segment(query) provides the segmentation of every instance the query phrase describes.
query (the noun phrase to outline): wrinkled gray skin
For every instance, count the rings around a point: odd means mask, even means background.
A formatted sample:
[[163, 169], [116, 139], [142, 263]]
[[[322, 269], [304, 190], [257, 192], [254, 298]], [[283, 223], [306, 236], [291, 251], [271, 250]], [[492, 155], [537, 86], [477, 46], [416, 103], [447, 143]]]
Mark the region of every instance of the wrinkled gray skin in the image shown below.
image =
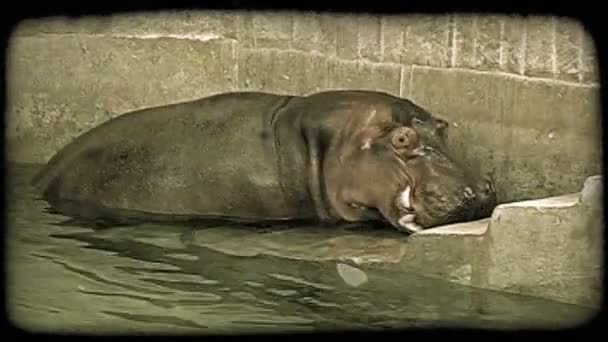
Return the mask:
[[222, 219], [244, 222], [299, 220], [334, 222], [378, 221], [388, 223], [400, 231], [409, 232], [444, 224], [489, 216], [496, 203], [494, 189], [489, 181], [461, 167], [448, 156], [445, 137], [448, 122], [434, 117], [412, 102], [379, 92], [357, 91], [328, 91], [303, 97], [254, 92], [225, 93], [189, 102], [141, 110], [117, 117], [78, 137], [56, 154], [34, 180], [53, 210], [64, 215], [85, 219], [103, 219], [117, 222]]

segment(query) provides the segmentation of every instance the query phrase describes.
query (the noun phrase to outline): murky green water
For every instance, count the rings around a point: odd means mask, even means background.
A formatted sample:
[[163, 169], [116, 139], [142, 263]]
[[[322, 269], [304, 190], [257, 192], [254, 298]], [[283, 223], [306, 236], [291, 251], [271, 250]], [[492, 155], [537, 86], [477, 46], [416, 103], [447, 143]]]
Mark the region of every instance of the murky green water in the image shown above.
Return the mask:
[[[9, 180], [8, 278], [8, 304], [13, 323], [22, 328], [38, 331], [94, 333], [240, 333], [263, 332], [288, 332], [342, 329], [429, 327], [525, 328], [529, 327], [562, 328], [579, 322], [592, 312], [588, 309], [539, 299], [478, 290], [385, 268], [361, 268], [368, 281], [353, 287], [337, 269], [338, 261], [300, 261], [271, 256], [235, 256], [202, 246], [193, 238], [196, 228], [147, 225], [96, 230], [89, 228], [59, 225], [66, 217], [45, 213], [46, 203], [38, 200], [27, 183], [36, 168], [18, 165]], [[226, 227], [224, 234], [240, 234], [244, 250], [255, 235], [272, 233]]]

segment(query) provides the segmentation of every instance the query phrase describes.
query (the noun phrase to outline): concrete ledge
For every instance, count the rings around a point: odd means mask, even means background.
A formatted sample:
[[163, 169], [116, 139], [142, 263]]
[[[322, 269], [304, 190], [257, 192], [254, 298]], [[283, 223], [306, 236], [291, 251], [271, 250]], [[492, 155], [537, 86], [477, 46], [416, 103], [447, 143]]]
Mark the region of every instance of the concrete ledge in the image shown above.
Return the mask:
[[322, 262], [335, 261], [361, 267], [379, 267], [400, 272], [412, 272], [469, 286], [534, 296], [584, 306], [599, 307], [601, 298], [602, 254], [602, 241], [600, 195], [602, 187], [601, 177], [590, 177], [581, 192], [555, 197], [498, 205], [491, 218], [433, 228], [408, 237], [390, 230], [370, 231], [356, 225], [338, 228], [330, 227], [300, 227], [262, 233], [250, 229], [220, 227], [200, 230], [193, 234], [191, 243], [232, 255], [247, 257], [266, 255], [290, 259]]
[[506, 204], [497, 207], [494, 212], [485, 237], [488, 254], [482, 272], [485, 272], [478, 286], [503, 291], [537, 296], [570, 303], [595, 307], [599, 307], [601, 299], [603, 266], [602, 262], [603, 228], [603, 211], [599, 195], [602, 189], [602, 182], [600, 177], [592, 177], [587, 179], [581, 192], [537, 200]]
[[418, 236], [433, 235], [445, 236], [446, 235], [469, 236], [480, 236], [484, 234], [487, 230], [490, 218], [469, 222], [460, 223], [448, 225], [422, 231], [416, 235]]

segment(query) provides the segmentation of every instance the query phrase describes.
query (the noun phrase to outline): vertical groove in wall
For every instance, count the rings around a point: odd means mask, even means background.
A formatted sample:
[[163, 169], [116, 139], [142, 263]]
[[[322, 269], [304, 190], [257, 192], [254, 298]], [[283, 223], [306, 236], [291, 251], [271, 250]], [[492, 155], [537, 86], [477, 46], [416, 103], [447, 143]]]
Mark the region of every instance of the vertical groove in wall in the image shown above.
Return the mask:
[[232, 42], [233, 52], [233, 57], [235, 62], [235, 66], [234, 71], [235, 72], [234, 77], [234, 89], [240, 89], [239, 76], [239, 46], [236, 42]]
[[405, 74], [405, 66], [401, 66], [399, 91], [399, 95], [400, 97], [404, 97], [404, 92]]
[[452, 43], [451, 50], [451, 62], [450, 60], [451, 67], [455, 67], [456, 65], [457, 51], [457, 28], [455, 14], [450, 17], [451, 26], [450, 24], [451, 30], [451, 45]]
[[256, 48], [258, 47], [257, 40], [257, 36], [256, 31], [257, 33], [257, 27], [255, 18], [255, 14], [253, 14], [252, 18], [252, 22], [251, 24], [253, 32], [252, 36], [253, 40], [253, 47]]
[[472, 24], [473, 39], [472, 46], [473, 44], [472, 62], [473, 66], [477, 66], [477, 53], [478, 33], [478, 28], [477, 26], [478, 16], [474, 16]]
[[379, 41], [380, 47], [380, 54], [379, 58], [381, 62], [384, 62], [385, 58], [384, 57], [384, 47], [385, 43], [384, 39], [385, 33], [384, 35], [385, 25], [385, 18], [386, 17], [382, 16], [380, 18], [380, 43]]
[[361, 26], [359, 22], [359, 17], [357, 16], [358, 17], [354, 17], [354, 22], [356, 27], [357, 53], [357, 61], [360, 61], [362, 58], [361, 49], [362, 51], [361, 36]]
[[408, 97], [410, 97], [411, 98], [413, 94], [413, 80], [414, 70], [415, 66], [413, 64], [410, 68], [409, 83], [408, 88]]
[[504, 38], [505, 30], [505, 20], [501, 18], [500, 22], [500, 26], [499, 49], [499, 65], [501, 70], [504, 70], [505, 60], [504, 54], [505, 44], [505, 36]]
[[410, 32], [411, 26], [408, 25], [406, 28], [405, 32], [403, 35], [402, 41], [404, 49], [407, 51], [409, 49], [408, 42], [408, 37]]
[[523, 31], [522, 44], [521, 55], [519, 56], [520, 68], [520, 73], [521, 75], [525, 75], [526, 69], [526, 65], [527, 43], [527, 27], [528, 23], [524, 19], [523, 26]]
[[288, 45], [289, 49], [292, 49], [295, 36], [295, 14], [292, 13], [290, 16], [290, 37]]
[[578, 62], [578, 79], [580, 83], [583, 83], [584, 79], [584, 75], [583, 56], [585, 52], [584, 47], [584, 37], [585, 33], [584, 26], [580, 31], [578, 49], [577, 64]]
[[552, 28], [551, 38], [552, 42], [551, 49], [552, 47], [551, 55], [552, 69], [552, 73], [554, 77], [557, 77], [558, 72], [557, 67], [557, 18], [554, 17], [551, 22]]

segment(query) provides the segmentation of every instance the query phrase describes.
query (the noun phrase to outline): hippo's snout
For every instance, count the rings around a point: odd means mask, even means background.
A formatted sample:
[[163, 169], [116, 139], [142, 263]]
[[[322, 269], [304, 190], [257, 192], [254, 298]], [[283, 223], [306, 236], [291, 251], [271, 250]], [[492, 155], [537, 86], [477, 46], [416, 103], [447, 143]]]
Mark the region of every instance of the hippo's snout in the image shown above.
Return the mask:
[[439, 181], [423, 183], [419, 188], [412, 191], [415, 194], [411, 200], [415, 222], [425, 228], [429, 228], [449, 224], [480, 219], [490, 216], [497, 202], [494, 184], [489, 178], [481, 178], [475, 182], [467, 181], [449, 183]]
[[496, 192], [494, 184], [492, 180], [488, 178], [484, 178], [480, 183], [477, 193], [476, 206], [476, 212], [473, 218], [478, 218], [490, 216], [493, 210], [497, 203], [497, 199]]
[[459, 205], [448, 215], [454, 219], [459, 220], [473, 220], [485, 217], [490, 216], [493, 209], [496, 205], [496, 193], [494, 185], [491, 179], [487, 178], [483, 178], [474, 187], [470, 186], [465, 187], [462, 192], [462, 197]]

